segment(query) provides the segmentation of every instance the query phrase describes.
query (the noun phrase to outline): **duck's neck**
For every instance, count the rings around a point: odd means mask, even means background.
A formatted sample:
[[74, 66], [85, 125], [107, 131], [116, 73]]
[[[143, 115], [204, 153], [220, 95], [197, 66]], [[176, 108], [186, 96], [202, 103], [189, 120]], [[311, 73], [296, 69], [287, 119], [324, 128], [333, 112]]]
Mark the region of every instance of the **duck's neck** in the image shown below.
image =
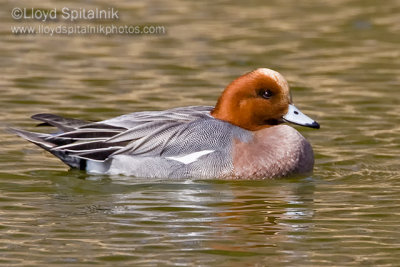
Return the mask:
[[261, 120], [254, 116], [256, 114], [251, 110], [246, 111], [248, 112], [243, 112], [240, 107], [241, 101], [237, 99], [241, 96], [234, 95], [230, 95], [226, 89], [219, 99], [215, 107], [211, 112], [211, 114], [214, 118], [225, 121], [244, 129], [251, 131], [257, 131], [266, 128], [270, 127], [271, 125], [264, 124]]

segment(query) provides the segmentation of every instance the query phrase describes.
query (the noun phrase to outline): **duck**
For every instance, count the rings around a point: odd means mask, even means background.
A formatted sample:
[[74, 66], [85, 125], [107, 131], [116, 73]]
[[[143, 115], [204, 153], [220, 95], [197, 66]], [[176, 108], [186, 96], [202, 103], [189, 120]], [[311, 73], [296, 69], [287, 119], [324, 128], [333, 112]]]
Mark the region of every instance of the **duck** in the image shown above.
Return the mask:
[[286, 123], [318, 129], [320, 125], [314, 120], [304, 114], [293, 104], [291, 92], [287, 81], [279, 72], [266, 68], [259, 68], [243, 75], [233, 81], [224, 89], [215, 106], [191, 106], [174, 108], [162, 111], [140, 111], [96, 122], [73, 119], [45, 113], [33, 115], [31, 118], [41, 122], [40, 126], [55, 126], [59, 131], [50, 134], [27, 131], [15, 128], [9, 128], [14, 133], [51, 153], [71, 168], [76, 168], [92, 174], [123, 175], [135, 177], [160, 178], [237, 179], [251, 180], [256, 179], [271, 179], [312, 173], [314, 165], [314, 156], [311, 144], [297, 130]]

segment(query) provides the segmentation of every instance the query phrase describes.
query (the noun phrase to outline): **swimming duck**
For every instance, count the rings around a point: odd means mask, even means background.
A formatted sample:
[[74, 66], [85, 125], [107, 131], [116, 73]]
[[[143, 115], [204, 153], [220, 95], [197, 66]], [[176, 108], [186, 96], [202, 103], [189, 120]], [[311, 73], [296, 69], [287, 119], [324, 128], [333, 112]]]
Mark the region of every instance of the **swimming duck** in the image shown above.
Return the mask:
[[215, 107], [207, 106], [192, 106], [175, 108], [163, 111], [151, 111], [137, 112], [98, 122], [91, 122], [66, 118], [51, 114], [38, 114], [31, 117], [44, 123], [40, 124], [58, 127], [58, 133], [47, 134], [11, 129], [16, 134], [48, 151], [60, 159], [70, 167], [85, 170], [90, 173], [107, 174], [121, 174], [140, 177], [175, 178], [262, 179], [284, 177], [289, 175], [311, 173], [314, 163], [313, 151], [309, 142], [295, 129], [283, 123], [288, 122], [299, 125], [319, 129], [319, 124], [304, 114], [293, 105], [288, 83], [280, 73], [266, 68], [259, 68], [236, 79], [227, 86], [219, 98]]

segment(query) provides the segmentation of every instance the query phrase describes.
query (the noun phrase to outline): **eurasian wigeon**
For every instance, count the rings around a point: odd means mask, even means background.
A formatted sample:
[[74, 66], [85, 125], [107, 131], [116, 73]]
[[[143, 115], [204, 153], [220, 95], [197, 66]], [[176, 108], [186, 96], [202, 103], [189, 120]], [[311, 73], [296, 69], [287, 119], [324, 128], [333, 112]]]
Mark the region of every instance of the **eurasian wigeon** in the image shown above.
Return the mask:
[[38, 114], [31, 117], [36, 120], [43, 121], [42, 125], [56, 126], [60, 132], [53, 134], [45, 134], [12, 129], [18, 135], [50, 152], [72, 168], [79, 168], [90, 173], [111, 174], [122, 174], [143, 177], [174, 178], [214, 178], [237, 179], [261, 179], [282, 177], [294, 174], [302, 174], [311, 172], [314, 164], [313, 150], [309, 142], [295, 129], [282, 123], [287, 122], [313, 128], [319, 128], [319, 124], [301, 112], [293, 105], [288, 83], [280, 73], [266, 68], [260, 68], [238, 78], [226, 87], [215, 106], [193, 106], [176, 108], [163, 111], [153, 111], [137, 112], [98, 122], [93, 122], [64, 118], [50, 114]]

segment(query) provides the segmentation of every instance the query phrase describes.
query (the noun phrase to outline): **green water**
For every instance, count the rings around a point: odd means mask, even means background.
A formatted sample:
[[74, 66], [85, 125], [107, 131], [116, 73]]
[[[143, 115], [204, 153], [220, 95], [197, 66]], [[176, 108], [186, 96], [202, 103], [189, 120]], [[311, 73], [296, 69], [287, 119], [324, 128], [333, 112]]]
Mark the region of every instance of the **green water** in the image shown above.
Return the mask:
[[396, 266], [400, 260], [400, 141], [400, 1], [340, 0], [329, 3], [318, 1], [167, 1], [120, 1], [112, 4], [120, 13], [120, 21], [97, 21], [90, 24], [164, 25], [168, 32], [163, 35], [64, 36], [26, 35], [12, 35], [9, 28], [15, 25], [58, 25], [62, 22], [13, 21], [10, 12], [15, 7], [48, 9], [67, 7], [108, 8], [107, 1], [90, 1], [84, 6], [78, 1], [50, 1], [41, 3], [30, 1], [7, 1], [0, 4], [0, 127], [15, 126], [29, 130], [37, 130], [29, 115], [46, 112], [89, 120], [100, 120], [135, 111], [156, 110], [188, 105], [214, 105], [222, 89], [235, 77], [259, 67], [269, 67], [282, 73], [290, 83], [295, 104], [305, 113], [322, 124], [320, 130], [298, 128], [312, 143], [316, 159], [315, 171], [312, 176], [271, 181], [173, 181], [126, 177], [92, 176], [80, 171], [71, 171], [56, 159], [23, 140], [4, 131], [0, 132], [0, 265], [9, 266], [55, 265], [148, 266], [163, 265], [196, 266]]

